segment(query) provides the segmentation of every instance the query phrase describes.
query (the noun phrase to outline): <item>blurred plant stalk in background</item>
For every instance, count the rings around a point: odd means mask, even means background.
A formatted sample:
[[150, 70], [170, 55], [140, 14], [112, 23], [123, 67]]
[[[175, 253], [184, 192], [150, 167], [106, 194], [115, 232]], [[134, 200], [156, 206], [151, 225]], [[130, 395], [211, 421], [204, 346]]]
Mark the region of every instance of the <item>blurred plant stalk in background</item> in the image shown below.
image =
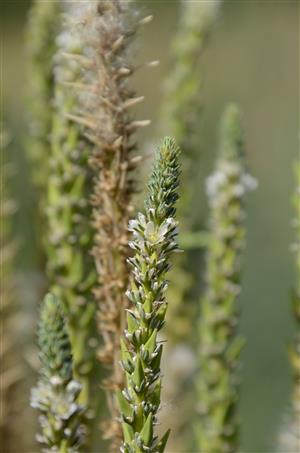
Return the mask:
[[205, 453], [226, 452], [237, 452], [239, 447], [239, 425], [237, 413], [237, 404], [239, 397], [239, 390], [237, 370], [239, 363], [239, 357], [244, 341], [237, 333], [239, 313], [237, 302], [237, 298], [241, 290], [241, 265], [242, 253], [245, 247], [245, 220], [246, 214], [244, 204], [246, 192], [255, 188], [257, 183], [246, 171], [243, 139], [239, 111], [235, 105], [229, 105], [225, 110], [221, 125], [220, 148], [215, 171], [207, 180], [207, 193], [210, 211], [210, 239], [207, 253], [206, 274], [206, 291], [201, 299], [198, 342], [199, 352], [199, 369], [196, 383], [198, 418], [195, 425], [195, 432], [198, 450]]
[[1, 380], [0, 417], [0, 435], [1, 445], [5, 446], [6, 452], [10, 453], [14, 451], [15, 441], [15, 436], [18, 435], [20, 448], [22, 448], [23, 436], [20, 432], [21, 424], [16, 422], [15, 418], [17, 411], [21, 412], [20, 404], [18, 400], [20, 383], [24, 376], [24, 365], [22, 361], [20, 349], [18, 346], [18, 320], [20, 316], [16, 299], [16, 292], [14, 287], [13, 278], [15, 274], [14, 267], [14, 263], [16, 251], [16, 241], [12, 240], [11, 228], [13, 220], [13, 215], [16, 209], [16, 204], [10, 197], [8, 193], [9, 178], [12, 176], [12, 168], [8, 161], [6, 153], [9, 139], [8, 133], [1, 123], [0, 138], [1, 149], [0, 164], [1, 198], [0, 223], [0, 269], [1, 275], [0, 290], [1, 338], [0, 359], [1, 363], [0, 382]]
[[300, 161], [299, 158], [295, 165], [296, 188], [292, 199], [295, 215], [292, 224], [295, 231], [295, 239], [291, 247], [296, 259], [295, 258], [297, 285], [295, 289], [292, 293], [292, 311], [296, 325], [296, 333], [294, 343], [289, 349], [289, 356], [292, 369], [293, 383], [292, 406], [285, 418], [279, 437], [279, 451], [300, 451], [300, 364]]
[[88, 159], [90, 155], [90, 147], [83, 133], [83, 127], [69, 119], [68, 115], [78, 106], [76, 88], [71, 87], [81, 73], [83, 63], [80, 58], [82, 48], [79, 34], [76, 26], [78, 3], [70, 3], [60, 21], [63, 25], [63, 30], [58, 34], [56, 41], [58, 50], [54, 58], [54, 74], [55, 80], [50, 153], [48, 157], [49, 172], [45, 205], [47, 235], [45, 239], [46, 259], [46, 267], [50, 291], [58, 296], [64, 307], [71, 341], [75, 377], [82, 385], [80, 400], [85, 406], [90, 406], [90, 382], [94, 355], [91, 348], [93, 332], [95, 305], [91, 291], [96, 279], [96, 274], [93, 259], [90, 253], [93, 237], [90, 222], [91, 209], [89, 203], [92, 185], [92, 176], [88, 166]]
[[296, 451], [297, 447], [300, 452], [300, 371], [300, 160], [298, 160], [295, 166], [296, 184], [296, 188], [293, 199], [295, 211], [295, 218], [294, 222], [296, 235], [295, 242], [293, 246], [296, 257], [296, 267], [297, 285], [292, 299], [293, 305], [293, 311], [296, 323], [297, 332], [296, 333], [294, 347], [290, 352], [290, 358], [293, 371], [294, 384], [293, 395], [293, 414], [294, 418], [293, 425], [293, 445], [290, 447]]
[[[201, 121], [202, 101], [202, 62], [201, 57], [222, 5], [222, 0], [198, 1], [187, 2], [183, 0], [180, 3], [180, 16], [174, 41], [172, 45], [172, 64], [164, 86], [165, 90], [161, 114], [163, 131], [175, 137], [182, 150], [182, 186], [181, 197], [178, 204], [178, 216], [180, 220], [181, 230], [180, 242], [185, 249], [187, 253], [176, 257], [174, 269], [171, 273], [171, 279], [172, 283], [170, 291], [172, 302], [169, 308], [167, 317], [166, 336], [168, 341], [165, 362], [165, 372], [168, 377], [164, 400], [180, 404], [187, 417], [177, 417], [172, 420], [174, 424], [170, 441], [169, 448], [179, 451], [183, 447], [186, 428], [193, 403], [187, 398], [182, 397], [187, 392], [186, 385], [194, 372], [192, 344], [193, 321], [197, 304], [193, 302], [193, 290], [197, 273], [194, 267], [190, 265], [191, 253], [196, 249], [203, 248], [206, 244], [207, 239], [204, 233], [195, 231], [193, 220], [194, 214], [191, 209], [195, 187], [195, 180], [201, 157], [201, 138], [199, 134], [199, 125]], [[169, 418], [173, 410], [172, 405], [168, 404], [163, 407], [163, 422], [169, 423]], [[176, 381], [171, 377], [172, 372], [176, 374]]]
[[[182, 161], [182, 178], [184, 182], [182, 192], [182, 197], [179, 201], [178, 208], [178, 216], [182, 223], [182, 241], [191, 243], [191, 249], [197, 248], [199, 239], [201, 249], [204, 245], [202, 235], [194, 232], [191, 222], [191, 200], [194, 187], [194, 177], [200, 161], [201, 152], [200, 148], [199, 125], [202, 107], [201, 96], [202, 77], [201, 70], [201, 55], [218, 13], [222, 2], [218, 0], [199, 2], [181, 2], [181, 13], [177, 34], [175, 38], [172, 51], [173, 55], [173, 64], [169, 75], [165, 83], [165, 95], [162, 110], [163, 129], [175, 137], [183, 152]], [[171, 277], [175, 284], [172, 293], [174, 299], [168, 315], [170, 321], [167, 334], [169, 343], [186, 342], [191, 331], [192, 308], [189, 294], [194, 282], [195, 272], [191, 271], [187, 263], [188, 256], [177, 257], [176, 268]], [[191, 239], [194, 233], [197, 241]], [[184, 241], [187, 234], [189, 241]]]
[[60, 29], [60, 21], [59, 21], [62, 2], [58, 0], [48, 1], [42, 1], [34, 0], [29, 11], [28, 20], [26, 31], [26, 55], [28, 60], [27, 81], [27, 101], [26, 105], [27, 109], [27, 133], [26, 148], [28, 156], [32, 164], [31, 170], [33, 183], [35, 184], [37, 200], [39, 209], [37, 226], [42, 232], [43, 204], [45, 199], [47, 182], [49, 173], [50, 138], [51, 133], [53, 108], [52, 104], [54, 89], [53, 59], [57, 50], [56, 39]]

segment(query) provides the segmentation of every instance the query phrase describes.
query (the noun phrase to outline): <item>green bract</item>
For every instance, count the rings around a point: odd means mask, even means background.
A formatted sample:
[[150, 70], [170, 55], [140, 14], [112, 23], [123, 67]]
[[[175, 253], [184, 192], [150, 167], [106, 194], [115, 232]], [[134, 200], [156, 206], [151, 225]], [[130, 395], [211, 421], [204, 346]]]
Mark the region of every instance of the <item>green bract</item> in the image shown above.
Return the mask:
[[135, 255], [127, 260], [132, 268], [133, 277], [130, 289], [126, 292], [132, 306], [127, 311], [127, 326], [124, 337], [121, 341], [121, 350], [122, 364], [126, 377], [126, 385], [123, 391], [118, 393], [119, 406], [122, 417], [122, 424], [124, 436], [122, 451], [127, 453], [148, 452], [163, 452], [168, 437], [169, 430], [160, 441], [154, 434], [154, 427], [160, 403], [161, 382], [160, 361], [163, 347], [157, 337], [158, 333], [163, 326], [167, 308], [167, 304], [165, 295], [168, 285], [166, 274], [170, 268], [169, 258], [171, 253], [177, 250], [176, 238], [177, 234], [177, 223], [174, 218], [175, 214], [175, 204], [178, 197], [177, 191], [179, 182], [179, 150], [173, 139], [166, 137], [159, 148], [156, 160], [148, 187], [148, 194], [145, 204], [145, 214], [140, 213], [135, 220], [129, 221], [129, 229], [132, 233], [133, 239], [129, 244]]

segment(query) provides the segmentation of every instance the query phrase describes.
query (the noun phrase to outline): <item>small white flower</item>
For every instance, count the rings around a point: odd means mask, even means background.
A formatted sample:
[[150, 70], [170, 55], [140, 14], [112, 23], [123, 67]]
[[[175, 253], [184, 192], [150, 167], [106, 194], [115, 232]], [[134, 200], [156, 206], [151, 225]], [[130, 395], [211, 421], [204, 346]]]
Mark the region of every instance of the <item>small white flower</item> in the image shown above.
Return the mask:
[[251, 191], [255, 190], [258, 186], [258, 182], [256, 178], [255, 178], [251, 175], [247, 173], [245, 173], [242, 177], [242, 182], [244, 186], [247, 191]]
[[129, 231], [133, 231], [137, 229], [139, 225], [138, 221], [134, 219], [133, 219], [129, 221], [128, 229]]
[[63, 383], [62, 379], [59, 376], [55, 375], [57, 376], [52, 376], [50, 379], [50, 383], [55, 386], [61, 385]]
[[294, 253], [298, 251], [299, 249], [300, 251], [300, 244], [296, 242], [295, 242], [291, 244], [290, 247], [289, 246], [291, 252]]
[[192, 375], [195, 370], [196, 366], [196, 358], [194, 353], [191, 348], [188, 347], [184, 344], [179, 344], [170, 350], [167, 364], [170, 368], [169, 372], [178, 378], [183, 379], [188, 377]]
[[56, 39], [56, 43], [58, 47], [65, 51], [70, 51], [74, 46], [74, 37], [72, 33], [68, 30], [65, 30], [59, 34]]
[[153, 241], [153, 238], [155, 241], [156, 235], [156, 229], [154, 223], [151, 221], [150, 221], [146, 224], [145, 231], [145, 237]]
[[68, 384], [67, 387], [67, 391], [73, 394], [78, 394], [81, 390], [82, 387], [80, 383], [75, 380], [71, 380]]
[[145, 227], [146, 225], [146, 219], [144, 214], [140, 213], [138, 213], [138, 220], [141, 226]]
[[241, 198], [245, 193], [245, 187], [241, 184], [237, 184], [233, 186], [233, 192], [236, 197]]
[[158, 236], [161, 238], [162, 238], [166, 235], [169, 230], [169, 225], [171, 224], [167, 221], [170, 219], [167, 219], [159, 228], [158, 232]]
[[206, 190], [208, 197], [213, 198], [217, 193], [221, 185], [222, 186], [226, 180], [226, 175], [220, 171], [216, 171], [206, 179]]

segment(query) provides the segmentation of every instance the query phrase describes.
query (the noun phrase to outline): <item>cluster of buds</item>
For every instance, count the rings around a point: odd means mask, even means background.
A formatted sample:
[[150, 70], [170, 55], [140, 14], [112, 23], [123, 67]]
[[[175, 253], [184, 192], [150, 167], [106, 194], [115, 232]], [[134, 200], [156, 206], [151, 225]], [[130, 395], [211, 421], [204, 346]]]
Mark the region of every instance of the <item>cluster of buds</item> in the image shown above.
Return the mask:
[[131, 287], [127, 292], [127, 296], [130, 302], [130, 307], [127, 311], [127, 325], [124, 336], [121, 342], [121, 363], [126, 376], [126, 386], [118, 395], [124, 438], [122, 449], [123, 453], [148, 452], [163, 452], [169, 434], [169, 430], [159, 441], [154, 432], [154, 427], [157, 422], [157, 413], [160, 406], [161, 380], [160, 364], [163, 347], [158, 338], [158, 334], [164, 324], [167, 307], [166, 292], [168, 285], [166, 274], [170, 268], [169, 258], [171, 253], [177, 250], [176, 236], [177, 232], [177, 223], [174, 218], [175, 214], [175, 204], [178, 197], [177, 193], [179, 173], [179, 150], [173, 139], [166, 137], [160, 146], [148, 188], [149, 192], [145, 205], [145, 214], [138, 214], [137, 219], [130, 221], [129, 228], [134, 238], [129, 244], [135, 255], [127, 260], [134, 271], [131, 283]]

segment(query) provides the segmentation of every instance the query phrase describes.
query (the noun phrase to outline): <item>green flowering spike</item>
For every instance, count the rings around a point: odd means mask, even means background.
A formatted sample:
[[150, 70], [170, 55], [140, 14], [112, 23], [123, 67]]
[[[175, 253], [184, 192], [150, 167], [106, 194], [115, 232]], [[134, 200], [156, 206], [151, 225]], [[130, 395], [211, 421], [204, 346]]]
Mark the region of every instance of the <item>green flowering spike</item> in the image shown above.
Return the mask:
[[125, 453], [150, 452], [163, 452], [167, 441], [168, 433], [159, 441], [154, 434], [154, 428], [160, 403], [161, 376], [160, 367], [162, 348], [157, 339], [157, 334], [163, 326], [167, 305], [165, 295], [168, 284], [166, 278], [166, 274], [170, 268], [169, 259], [172, 252], [176, 250], [177, 223], [174, 218], [179, 180], [179, 150], [173, 139], [167, 137], [163, 141], [159, 149], [148, 187], [148, 194], [145, 204], [145, 214], [139, 213], [136, 220], [129, 221], [129, 229], [133, 235], [133, 239], [129, 244], [136, 254], [127, 260], [132, 267], [133, 277], [131, 288], [126, 294], [133, 305], [127, 315], [128, 327], [125, 331], [122, 343], [122, 362], [127, 384], [121, 395], [118, 394], [119, 406], [121, 414], [124, 437], [123, 445], [121, 450]]
[[33, 162], [33, 179], [37, 187], [44, 194], [48, 173], [48, 162], [50, 145], [49, 140], [51, 129], [51, 120], [52, 112], [51, 103], [53, 96], [54, 87], [53, 64], [53, 58], [56, 52], [56, 37], [60, 27], [59, 15], [61, 8], [61, 4], [60, 0], [44, 1], [35, 0], [33, 3], [29, 13], [26, 40], [29, 65], [28, 72], [28, 107], [29, 111], [28, 120], [28, 153]]
[[236, 327], [238, 318], [237, 297], [240, 292], [241, 264], [241, 257], [245, 244], [245, 229], [244, 222], [245, 216], [244, 199], [247, 191], [255, 188], [257, 182], [246, 172], [239, 112], [236, 106], [231, 105], [226, 108], [222, 122], [219, 154], [215, 172], [207, 179], [207, 191], [210, 210], [210, 230], [211, 238], [208, 247], [206, 277], [206, 290], [201, 302], [201, 314], [199, 326], [199, 374], [197, 382], [198, 408], [198, 417], [196, 425], [196, 435], [199, 451], [210, 453], [238, 450], [238, 424], [236, 412], [236, 406], [238, 398], [238, 389], [236, 373], [240, 351], [243, 343], [236, 335]]
[[37, 440], [48, 448], [44, 451], [56, 451], [60, 453], [77, 453], [83, 442], [85, 431], [83, 423], [85, 408], [77, 403], [81, 389], [81, 385], [73, 379], [71, 346], [64, 318], [62, 305], [55, 296], [48, 294], [45, 298], [41, 311], [38, 337], [40, 350], [41, 368], [41, 377], [37, 387], [32, 389], [31, 400], [31, 406], [39, 410], [41, 414], [39, 418], [42, 433], [37, 435]]
[[72, 347], [74, 367], [74, 376], [82, 385], [81, 403], [89, 405], [89, 380], [93, 362], [93, 356], [89, 343], [92, 334], [95, 306], [91, 292], [96, 278], [93, 259], [90, 253], [93, 235], [90, 223], [91, 209], [89, 205], [89, 198], [91, 194], [92, 180], [87, 161], [89, 156], [90, 147], [83, 135], [83, 127], [68, 119], [68, 115], [77, 105], [77, 94], [67, 86], [76, 80], [82, 69], [82, 64], [67, 56], [81, 49], [80, 38], [75, 30], [69, 29], [72, 17], [64, 16], [61, 22], [65, 22], [63, 31], [57, 37], [58, 50], [55, 56], [54, 74], [55, 78], [52, 131], [51, 136], [50, 163], [51, 171], [48, 178], [46, 202], [46, 216], [48, 233], [45, 239], [47, 258], [47, 273], [50, 285], [50, 291], [58, 295], [65, 308]]

